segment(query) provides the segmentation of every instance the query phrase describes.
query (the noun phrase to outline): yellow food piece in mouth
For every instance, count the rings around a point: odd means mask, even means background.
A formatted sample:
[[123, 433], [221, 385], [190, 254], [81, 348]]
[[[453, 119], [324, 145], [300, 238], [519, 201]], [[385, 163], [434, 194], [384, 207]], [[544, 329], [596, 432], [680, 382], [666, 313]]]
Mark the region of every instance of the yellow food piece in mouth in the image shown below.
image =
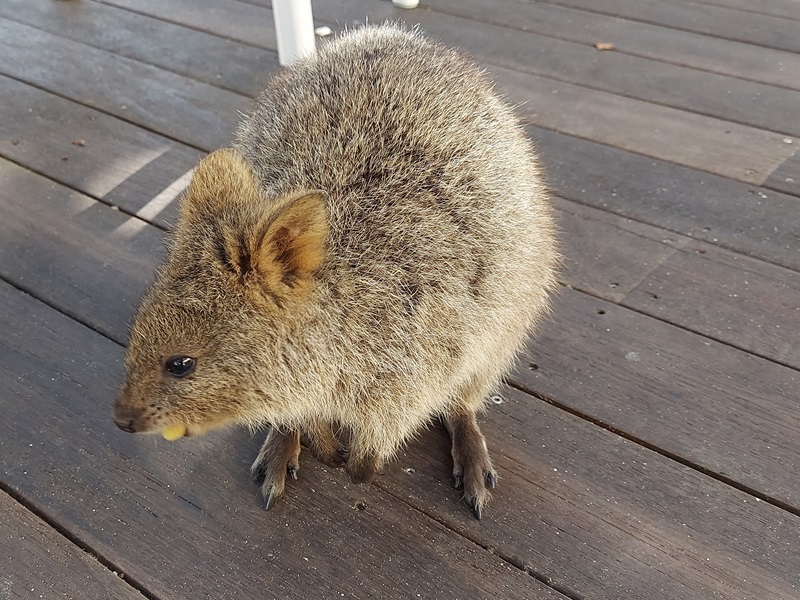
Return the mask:
[[186, 426], [182, 424], [170, 426], [164, 428], [161, 433], [163, 438], [169, 441], [174, 441], [184, 436], [187, 432]]

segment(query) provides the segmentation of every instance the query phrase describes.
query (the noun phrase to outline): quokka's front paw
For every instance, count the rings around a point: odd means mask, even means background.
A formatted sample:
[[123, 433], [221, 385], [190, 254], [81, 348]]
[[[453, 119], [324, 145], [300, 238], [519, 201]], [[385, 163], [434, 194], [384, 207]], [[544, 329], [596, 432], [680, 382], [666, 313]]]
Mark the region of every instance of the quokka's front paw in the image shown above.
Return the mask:
[[269, 509], [282, 494], [284, 490], [287, 475], [296, 480], [299, 469], [300, 439], [298, 431], [283, 433], [273, 428], [268, 435], [256, 459], [251, 466], [251, 473], [256, 480], [261, 482], [261, 494], [265, 509]]
[[475, 517], [480, 520], [482, 518], [484, 509], [491, 499], [491, 494], [489, 490], [495, 488], [497, 481], [497, 474], [492, 465], [485, 441], [478, 427], [474, 412], [470, 411], [452, 413], [445, 418], [445, 423], [450, 434], [452, 442], [453, 474], [454, 484], [457, 489], [463, 489], [463, 500], [471, 509]]
[[483, 510], [492, 498], [489, 489], [496, 488], [497, 474], [487, 456], [487, 460], [481, 464], [474, 463], [463, 465], [455, 463], [453, 476], [455, 489], [463, 489], [463, 500], [471, 509], [475, 517], [480, 520], [483, 514]]

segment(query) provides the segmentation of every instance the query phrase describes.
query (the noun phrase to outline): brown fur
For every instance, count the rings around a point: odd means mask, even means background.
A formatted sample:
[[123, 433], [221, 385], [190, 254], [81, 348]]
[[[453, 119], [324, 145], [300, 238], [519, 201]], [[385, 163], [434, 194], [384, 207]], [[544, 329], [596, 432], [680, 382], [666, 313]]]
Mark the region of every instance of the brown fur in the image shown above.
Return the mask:
[[[272, 433], [253, 469], [267, 472], [264, 495], [274, 499], [284, 487], [285, 469], [274, 469], [274, 459], [294, 455], [294, 442], [301, 433], [313, 452], [328, 464], [346, 463], [353, 480], [365, 481], [432, 417], [443, 417], [453, 437], [454, 474], [478, 517], [496, 479], [475, 417], [547, 307], [557, 260], [551, 213], [533, 150], [507, 106], [497, 98], [483, 74], [457, 53], [390, 25], [345, 34], [312, 57], [276, 75], [240, 128], [235, 148], [216, 151], [201, 162], [183, 201], [169, 256], [134, 320], [126, 362], [127, 380], [114, 410], [117, 423], [129, 430], [148, 432], [183, 423], [191, 436], [227, 423], [271, 424], [283, 434]], [[164, 362], [175, 355], [195, 358], [196, 370], [182, 379], [165, 372]], [[348, 433], [348, 451], [339, 448], [338, 432]]]

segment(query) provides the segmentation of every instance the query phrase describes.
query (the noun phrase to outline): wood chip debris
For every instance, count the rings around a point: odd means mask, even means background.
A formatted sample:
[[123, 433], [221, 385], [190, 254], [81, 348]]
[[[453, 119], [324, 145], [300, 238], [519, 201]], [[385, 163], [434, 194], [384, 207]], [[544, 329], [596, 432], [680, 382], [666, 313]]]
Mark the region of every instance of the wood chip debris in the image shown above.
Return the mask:
[[600, 51], [607, 51], [614, 50], [615, 48], [614, 44], [609, 42], [598, 42], [594, 44], [595, 48]]

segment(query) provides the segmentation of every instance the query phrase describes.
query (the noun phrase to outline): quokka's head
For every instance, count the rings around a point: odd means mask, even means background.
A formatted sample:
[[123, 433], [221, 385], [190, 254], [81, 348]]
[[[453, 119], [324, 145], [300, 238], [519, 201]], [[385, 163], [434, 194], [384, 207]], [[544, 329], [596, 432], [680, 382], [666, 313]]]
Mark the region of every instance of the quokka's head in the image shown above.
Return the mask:
[[271, 397], [269, 379], [280, 381], [282, 390], [296, 371], [290, 360], [292, 330], [308, 311], [316, 286], [316, 274], [325, 261], [329, 224], [325, 198], [319, 191], [303, 191], [278, 198], [265, 197], [250, 166], [237, 151], [223, 148], [207, 156], [199, 165], [181, 203], [179, 221], [170, 244], [169, 255], [135, 316], [125, 361], [126, 379], [114, 407], [114, 421], [124, 431], [148, 433], [160, 432], [169, 439], [198, 434], [212, 428], [235, 422], [255, 422], [291, 410], [285, 397]]

